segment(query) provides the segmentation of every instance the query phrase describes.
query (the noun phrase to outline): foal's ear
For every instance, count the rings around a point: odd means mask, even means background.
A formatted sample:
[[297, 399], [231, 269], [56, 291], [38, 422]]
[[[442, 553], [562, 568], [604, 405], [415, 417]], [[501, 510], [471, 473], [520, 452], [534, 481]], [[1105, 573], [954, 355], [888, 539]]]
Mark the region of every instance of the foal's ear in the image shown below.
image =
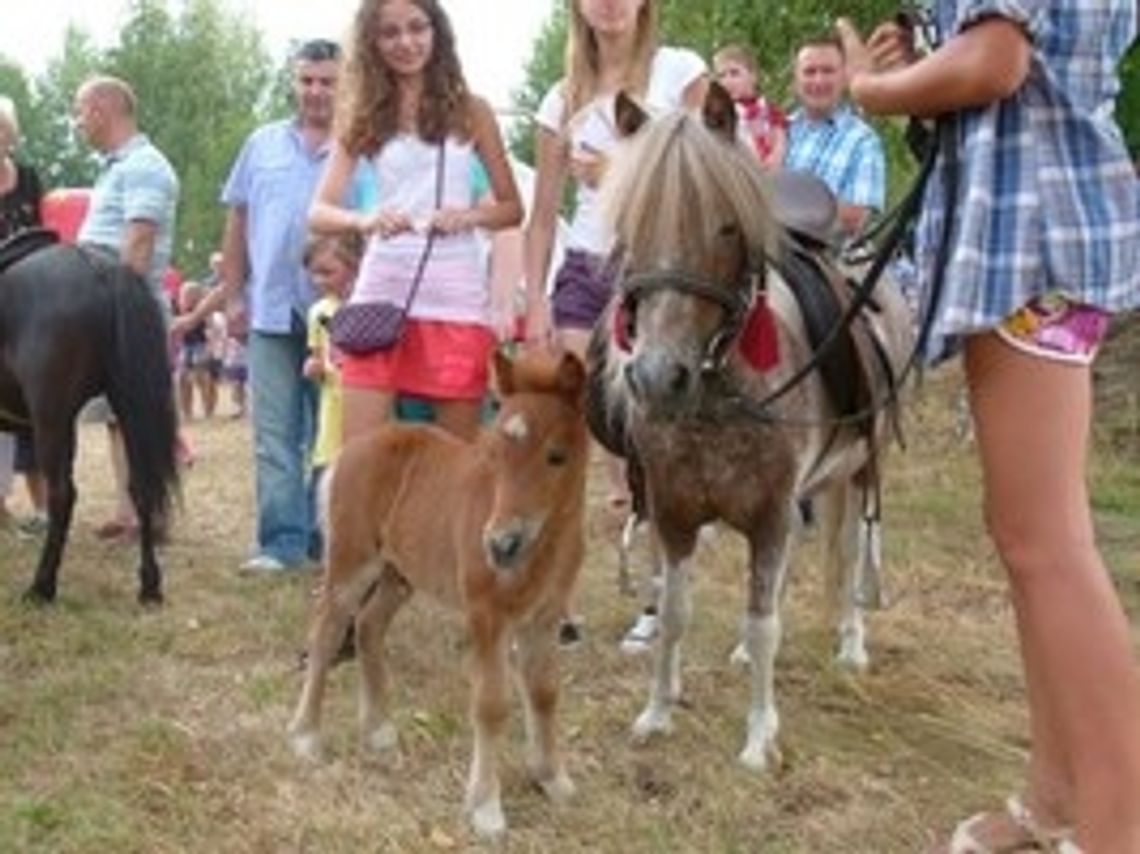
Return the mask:
[[715, 81], [711, 81], [708, 88], [702, 110], [702, 115], [705, 125], [715, 134], [732, 144], [737, 143], [737, 135], [738, 117], [735, 104], [726, 89]]
[[498, 397], [506, 396], [514, 393], [515, 389], [514, 370], [514, 361], [499, 349], [493, 351], [492, 368], [494, 380], [494, 387]]
[[620, 137], [625, 138], [633, 136], [649, 120], [649, 114], [632, 98], [624, 90], [620, 90], [615, 99], [615, 124]]
[[579, 357], [569, 351], [562, 355], [557, 371], [557, 387], [567, 398], [577, 403], [584, 401], [584, 395], [587, 377], [585, 366]]

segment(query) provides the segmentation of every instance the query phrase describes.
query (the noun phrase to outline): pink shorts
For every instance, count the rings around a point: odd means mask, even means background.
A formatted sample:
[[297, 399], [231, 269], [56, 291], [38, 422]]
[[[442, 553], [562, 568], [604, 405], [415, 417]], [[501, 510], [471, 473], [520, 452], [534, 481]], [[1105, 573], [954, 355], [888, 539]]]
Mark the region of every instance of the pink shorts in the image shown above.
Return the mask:
[[412, 319], [407, 322], [399, 342], [393, 349], [363, 356], [343, 354], [341, 358], [341, 379], [344, 387], [379, 390], [444, 400], [481, 400], [486, 393], [489, 375], [489, 360], [496, 344], [494, 334], [486, 327], [474, 324]]
[[1078, 302], [1059, 291], [1051, 291], [1035, 298], [1005, 319], [996, 329], [997, 334], [1009, 344], [1031, 355], [1051, 360], [1086, 365], [1092, 362], [1108, 330], [1110, 315], [1097, 307]]

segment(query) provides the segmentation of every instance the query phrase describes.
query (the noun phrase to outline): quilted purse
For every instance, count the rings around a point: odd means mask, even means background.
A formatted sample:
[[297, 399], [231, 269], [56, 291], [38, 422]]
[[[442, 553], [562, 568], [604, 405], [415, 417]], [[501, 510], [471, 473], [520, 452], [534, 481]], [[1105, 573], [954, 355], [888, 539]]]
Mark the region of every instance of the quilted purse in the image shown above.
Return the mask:
[[[384, 300], [375, 302], [349, 303], [342, 306], [332, 317], [329, 326], [330, 341], [336, 349], [351, 355], [365, 355], [390, 349], [398, 343], [402, 335], [408, 312], [413, 302], [423, 277], [427, 262], [436, 237], [436, 231], [430, 230], [406, 299], [402, 305]], [[445, 142], [440, 142], [436, 179], [436, 210], [441, 207], [443, 190]]]

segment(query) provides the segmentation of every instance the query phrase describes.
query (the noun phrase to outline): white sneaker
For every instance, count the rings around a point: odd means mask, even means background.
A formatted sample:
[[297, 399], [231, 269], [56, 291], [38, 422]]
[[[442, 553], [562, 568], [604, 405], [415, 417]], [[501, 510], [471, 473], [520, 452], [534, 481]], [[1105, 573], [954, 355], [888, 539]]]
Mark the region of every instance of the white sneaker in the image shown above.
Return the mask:
[[627, 631], [620, 643], [620, 650], [627, 655], [640, 655], [650, 651], [658, 632], [658, 616], [655, 612], [643, 611], [634, 623]]
[[270, 555], [262, 554], [258, 554], [242, 563], [239, 570], [245, 573], [257, 573], [270, 574], [284, 572], [289, 568], [282, 561]]

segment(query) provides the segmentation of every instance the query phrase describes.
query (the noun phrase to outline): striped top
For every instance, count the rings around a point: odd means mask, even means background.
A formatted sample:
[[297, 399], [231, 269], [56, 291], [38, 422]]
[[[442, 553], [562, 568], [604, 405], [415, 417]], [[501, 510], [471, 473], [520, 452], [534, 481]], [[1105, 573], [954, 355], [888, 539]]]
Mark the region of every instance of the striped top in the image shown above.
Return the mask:
[[[389, 301], [404, 305], [428, 236], [422, 227], [435, 211], [439, 146], [406, 133], [390, 140], [371, 161], [381, 193], [381, 207], [406, 213], [417, 227], [415, 231], [386, 239], [376, 235], [370, 238], [349, 303]], [[471, 231], [450, 235], [436, 235], [420, 286], [408, 314], [413, 318], [491, 325], [488, 280], [476, 233]], [[472, 207], [476, 156], [472, 144], [449, 138], [445, 143], [442, 207], [466, 209]]]
[[[1022, 25], [1032, 42], [1032, 60], [1027, 79], [1017, 92], [1001, 102], [960, 112], [955, 130], [960, 172], [945, 282], [927, 354], [933, 360], [954, 352], [962, 336], [992, 328], [1037, 295], [1056, 290], [1112, 313], [1140, 305], [1140, 188], [1112, 111], [1119, 86], [1116, 67], [1137, 32], [1134, 0], [1065, 0], [939, 0], [935, 7], [937, 26], [944, 39], [996, 14]], [[932, 174], [917, 238], [918, 259], [924, 282], [931, 281], [945, 210], [943, 163]]]
[[859, 118], [849, 106], [843, 105], [825, 119], [813, 120], [801, 109], [791, 115], [788, 133], [788, 145], [784, 169], [810, 172], [825, 182], [841, 203], [881, 210], [884, 205], [886, 189], [886, 163], [882, 143], [874, 129]]

